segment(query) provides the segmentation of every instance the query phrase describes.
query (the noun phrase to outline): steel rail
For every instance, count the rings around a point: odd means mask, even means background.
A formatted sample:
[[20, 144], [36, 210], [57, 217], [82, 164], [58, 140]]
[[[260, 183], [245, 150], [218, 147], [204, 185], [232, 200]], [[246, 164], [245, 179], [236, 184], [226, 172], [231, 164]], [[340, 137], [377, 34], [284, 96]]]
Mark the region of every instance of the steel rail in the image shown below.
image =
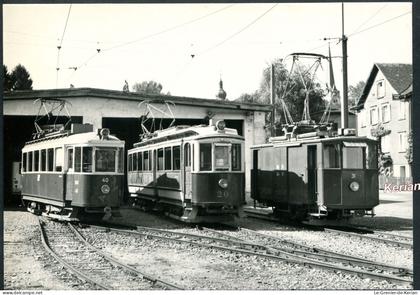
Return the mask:
[[[333, 255], [328, 255], [320, 253], [315, 253], [311, 251], [305, 251], [285, 248], [263, 244], [261, 244], [276, 250], [280, 250], [295, 254], [301, 255], [305, 257], [309, 257], [320, 258], [326, 261], [331, 261], [340, 263], [353, 265], [357, 265], [361, 267], [374, 267], [378, 269], [385, 270], [400, 274], [409, 275], [413, 275], [413, 270], [402, 267], [394, 266], [367, 260], [357, 257], [344, 257], [334, 256], [335, 252], [332, 251]], [[243, 239], [231, 236], [229, 234], [218, 232], [208, 228], [203, 228], [204, 230], [215, 233], [238, 240], [243, 241]], [[255, 231], [250, 230], [253, 234], [259, 235], [259, 233]], [[266, 238], [271, 238], [271, 236], [263, 236]], [[277, 238], [276, 236], [272, 238]]]
[[362, 234], [343, 231], [333, 229], [325, 228], [324, 230], [325, 232], [329, 232], [334, 234], [345, 235], [355, 237], [377, 241], [389, 244], [391, 244], [406, 248], [412, 249], [413, 245], [409, 243], [402, 242], [376, 237], [362, 235]]
[[[279, 260], [291, 263], [299, 264], [305, 266], [311, 266], [332, 271], [339, 271], [366, 278], [378, 279], [400, 284], [412, 285], [412, 281], [405, 278], [374, 273], [361, 270], [357, 270], [341, 266], [333, 265], [297, 255], [295, 254], [258, 244], [246, 242], [228, 240], [211, 237], [206, 237], [201, 235], [187, 234], [167, 230], [147, 228], [145, 227], [137, 227], [140, 229], [153, 231], [161, 233], [182, 236], [182, 235], [187, 236], [204, 239], [211, 240], [225, 241], [242, 245], [250, 245], [265, 249], [268, 254], [242, 249], [228, 247], [211, 244], [206, 244], [193, 241], [178, 239], [144, 232], [115, 229], [102, 227], [112, 231], [144, 236], [194, 245], [206, 248], [215, 249], [257, 256], [273, 260]], [[280, 252], [283, 256], [279, 256]]]
[[79, 239], [81, 241], [90, 248], [92, 249], [109, 261], [114, 264], [119, 266], [140, 277], [150, 281], [154, 284], [157, 283], [166, 287], [172, 290], [185, 290], [185, 289], [152, 276], [139, 271], [135, 268], [128, 265], [122, 262], [110, 255], [104, 252], [88, 242], [86, 238], [71, 224], [69, 224], [70, 227], [75, 234]]
[[57, 261], [68, 269], [79, 277], [79, 278], [99, 287], [100, 289], [105, 290], [109, 290], [113, 289], [93, 279], [62, 259], [61, 257], [52, 250], [47, 240], [45, 231], [41, 220], [39, 216], [38, 218], [38, 223], [41, 234], [41, 237], [42, 243], [44, 247]]

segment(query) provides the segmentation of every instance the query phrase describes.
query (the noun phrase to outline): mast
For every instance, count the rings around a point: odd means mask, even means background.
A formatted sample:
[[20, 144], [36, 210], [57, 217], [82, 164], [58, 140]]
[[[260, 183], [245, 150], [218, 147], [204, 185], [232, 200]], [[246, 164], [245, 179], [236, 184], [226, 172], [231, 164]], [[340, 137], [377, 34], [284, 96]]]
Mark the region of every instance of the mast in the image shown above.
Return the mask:
[[348, 87], [347, 66], [347, 38], [344, 33], [344, 4], [342, 1], [342, 40], [341, 38], [342, 44], [342, 53], [343, 57], [342, 58], [343, 80], [343, 91], [341, 107], [341, 128], [348, 128]]

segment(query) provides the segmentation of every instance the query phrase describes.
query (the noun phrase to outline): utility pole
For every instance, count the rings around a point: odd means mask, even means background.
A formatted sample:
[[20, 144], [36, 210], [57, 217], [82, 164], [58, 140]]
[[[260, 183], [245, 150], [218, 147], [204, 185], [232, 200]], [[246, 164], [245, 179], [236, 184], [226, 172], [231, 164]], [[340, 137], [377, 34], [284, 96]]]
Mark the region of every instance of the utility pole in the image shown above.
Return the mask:
[[342, 59], [343, 81], [343, 97], [341, 105], [341, 128], [348, 128], [348, 87], [347, 66], [347, 38], [344, 33], [344, 4], [342, 1], [342, 40], [341, 38], [342, 44], [342, 53], [343, 55]]
[[271, 76], [270, 74], [271, 80], [271, 94], [270, 98], [272, 107], [271, 122], [271, 136], [276, 136], [275, 120], [276, 116], [275, 101], [275, 77], [274, 64], [271, 64]]

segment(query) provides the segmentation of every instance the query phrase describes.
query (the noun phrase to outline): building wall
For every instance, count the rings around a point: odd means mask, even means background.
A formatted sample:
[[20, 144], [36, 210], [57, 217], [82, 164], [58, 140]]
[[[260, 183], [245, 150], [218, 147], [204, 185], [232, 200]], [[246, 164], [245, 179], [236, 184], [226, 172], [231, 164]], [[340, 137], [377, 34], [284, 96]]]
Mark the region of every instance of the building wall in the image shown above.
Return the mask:
[[[389, 152], [393, 161], [393, 176], [398, 177], [402, 177], [401, 170], [403, 166], [405, 170], [405, 177], [411, 177], [411, 169], [405, 157], [406, 152], [404, 147], [408, 147], [408, 140], [410, 116], [409, 109], [409, 102], [392, 99], [393, 94], [397, 93], [383, 75], [381, 71], [378, 71], [377, 75], [365, 102], [364, 107], [357, 115], [358, 135], [373, 138], [371, 134], [371, 130], [381, 124], [387, 129], [391, 130], [390, 134], [382, 138], [381, 143], [383, 152]], [[382, 98], [378, 97], [378, 89], [377, 85], [381, 80], [385, 86], [384, 96]], [[371, 122], [371, 110], [376, 110], [377, 114], [377, 123]], [[389, 105], [389, 121], [383, 117], [386, 112], [382, 107], [386, 105]], [[401, 108], [401, 114], [405, 114], [405, 116], [400, 116], [400, 106]]]
[[[257, 111], [248, 111], [237, 109], [202, 106], [195, 106], [181, 105], [172, 109], [175, 118], [192, 119], [202, 119], [210, 114], [214, 115], [213, 120], [217, 120], [226, 119], [243, 121], [243, 131], [245, 139], [245, 153], [246, 191], [250, 192], [250, 179], [251, 155], [249, 149], [251, 145], [265, 143], [265, 132], [264, 128], [265, 122], [265, 113]], [[145, 114], [144, 107], [139, 108], [139, 101], [122, 100], [90, 97], [74, 97], [65, 99], [71, 103], [68, 107], [69, 113], [73, 116], [83, 116], [83, 123], [90, 123], [94, 125], [94, 128], [102, 128], [102, 117], [129, 118], [135, 118]], [[33, 116], [38, 114], [38, 105], [34, 105], [31, 100], [4, 100], [3, 105], [3, 109], [4, 115], [29, 115]], [[166, 118], [156, 110], [155, 115], [156, 118]], [[43, 109], [40, 113], [44, 114]]]

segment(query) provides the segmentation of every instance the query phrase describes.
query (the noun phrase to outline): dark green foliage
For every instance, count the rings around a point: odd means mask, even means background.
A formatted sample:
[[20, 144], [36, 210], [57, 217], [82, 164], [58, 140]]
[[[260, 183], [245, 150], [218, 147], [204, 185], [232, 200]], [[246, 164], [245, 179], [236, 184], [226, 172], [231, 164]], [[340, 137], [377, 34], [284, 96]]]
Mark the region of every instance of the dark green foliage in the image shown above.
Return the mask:
[[354, 85], [349, 86], [348, 91], [349, 107], [351, 107], [356, 106], [359, 99], [362, 94], [364, 88], [366, 83], [364, 82], [366, 81], [359, 81], [356, 85], [352, 86]]
[[4, 91], [27, 90], [32, 90], [32, 84], [33, 82], [28, 71], [27, 71], [25, 67], [20, 64], [15, 67], [11, 73], [8, 72], [7, 66], [3, 65], [3, 83]]

